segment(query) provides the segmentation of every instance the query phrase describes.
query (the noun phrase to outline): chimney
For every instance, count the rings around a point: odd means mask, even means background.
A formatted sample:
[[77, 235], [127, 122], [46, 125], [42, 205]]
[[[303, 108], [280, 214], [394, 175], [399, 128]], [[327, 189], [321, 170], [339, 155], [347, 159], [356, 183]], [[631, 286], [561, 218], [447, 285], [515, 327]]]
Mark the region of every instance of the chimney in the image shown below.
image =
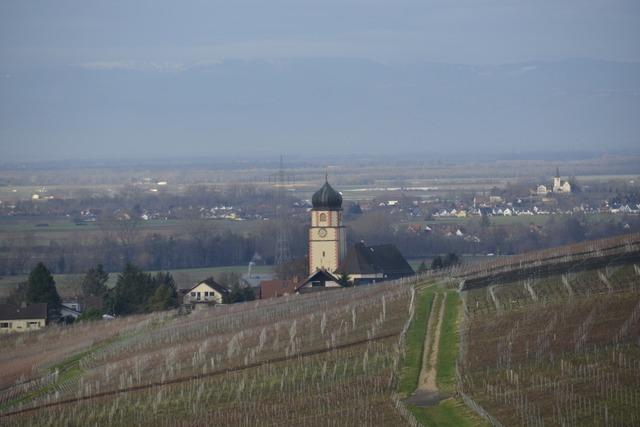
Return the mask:
[[252, 267], [256, 264], [252, 261], [249, 262], [248, 271], [248, 278], [251, 279], [252, 277]]

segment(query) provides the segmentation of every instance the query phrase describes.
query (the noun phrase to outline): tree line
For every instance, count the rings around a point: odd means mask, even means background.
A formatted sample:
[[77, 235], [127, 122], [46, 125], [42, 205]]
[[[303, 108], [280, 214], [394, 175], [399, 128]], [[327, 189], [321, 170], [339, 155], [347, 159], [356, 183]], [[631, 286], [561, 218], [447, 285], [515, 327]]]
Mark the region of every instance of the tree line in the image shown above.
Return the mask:
[[[153, 275], [145, 272], [131, 264], [127, 264], [118, 277], [115, 287], [110, 290], [107, 286], [108, 274], [101, 265], [89, 269], [82, 280], [80, 300], [84, 307], [84, 313], [79, 319], [101, 318], [106, 313], [117, 315], [124, 315], [171, 309], [180, 306], [180, 301], [174, 279], [169, 272], [160, 272]], [[49, 269], [42, 263], [38, 263], [31, 271], [26, 282], [19, 285], [8, 298], [8, 302], [17, 305], [39, 303], [48, 303], [49, 318], [54, 321], [70, 322], [74, 320], [61, 316], [62, 301], [58, 293], [55, 281]]]
[[[104, 226], [99, 237], [86, 238], [79, 232], [67, 239], [42, 242], [29, 233], [0, 242], [0, 275], [26, 274], [38, 261], [48, 265], [54, 274], [81, 273], [101, 263], [106, 271], [119, 272], [130, 262], [144, 270], [167, 270], [248, 264], [258, 253], [265, 264], [273, 264], [277, 229], [273, 221], [262, 221], [244, 231], [219, 230], [213, 220], [195, 219], [184, 223], [169, 234], [143, 232], [128, 220], [114, 221]], [[491, 217], [474, 218], [459, 224], [434, 225], [432, 231], [418, 233], [408, 230], [408, 223], [402, 223], [388, 213], [374, 212], [360, 215], [347, 224], [349, 244], [361, 241], [371, 245], [389, 243], [395, 244], [407, 258], [429, 258], [447, 253], [468, 254], [515, 254], [593, 239], [640, 231], [640, 219], [637, 215], [602, 217], [581, 214], [549, 216], [547, 222], [540, 226], [524, 223], [497, 225]], [[307, 252], [308, 220], [293, 218], [289, 223], [291, 251], [294, 258], [304, 258]], [[444, 228], [449, 228], [452, 235], [460, 228], [464, 236], [446, 235]]]
[[[179, 307], [182, 302], [173, 276], [168, 272], [147, 273], [129, 262], [118, 275], [115, 286], [111, 289], [107, 285], [109, 275], [101, 264], [89, 269], [83, 277], [78, 298], [84, 310], [78, 320], [102, 318], [102, 314], [119, 315], [126, 315], [168, 310]], [[8, 303], [16, 305], [40, 303], [46, 303], [48, 307], [48, 315], [51, 320], [69, 323], [75, 320], [61, 315], [62, 301], [58, 293], [52, 273], [43, 263], [38, 263], [30, 272], [27, 280], [16, 288], [7, 299]], [[221, 273], [218, 282], [231, 290], [230, 294], [225, 298], [224, 303], [233, 303], [252, 300], [256, 297], [254, 291], [250, 288], [240, 286], [240, 275], [234, 272]]]

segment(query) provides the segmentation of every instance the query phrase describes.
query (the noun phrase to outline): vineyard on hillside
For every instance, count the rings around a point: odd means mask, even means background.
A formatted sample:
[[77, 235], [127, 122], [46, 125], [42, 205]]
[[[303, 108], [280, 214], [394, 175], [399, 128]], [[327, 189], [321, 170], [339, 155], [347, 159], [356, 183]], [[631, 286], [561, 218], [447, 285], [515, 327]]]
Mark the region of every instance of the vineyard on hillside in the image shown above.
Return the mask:
[[[200, 309], [186, 315], [173, 311], [74, 325], [0, 337], [0, 425], [54, 426], [81, 419], [83, 425], [180, 425], [259, 426], [418, 425], [418, 420], [444, 425], [482, 425], [472, 410], [496, 426], [604, 425], [609, 426], [640, 425], [640, 235], [628, 235], [502, 259], [480, 266], [462, 266], [387, 283]], [[425, 365], [435, 377], [438, 390], [447, 396], [438, 406], [416, 406], [398, 400], [413, 394]], [[426, 336], [430, 330], [435, 344], [425, 349]]]
[[[516, 280], [501, 281], [498, 275], [483, 287], [475, 287], [463, 293], [465, 319], [462, 334], [459, 380], [461, 390], [492, 416], [495, 424], [528, 426], [559, 425], [627, 426], [640, 424], [640, 268], [631, 261], [636, 254], [623, 248], [613, 258], [605, 251], [591, 253], [594, 262], [590, 265], [589, 256], [574, 256], [579, 262], [554, 274], [548, 269], [542, 274], [519, 275]], [[603, 263], [598, 255], [606, 256], [609, 262]], [[571, 258], [570, 252], [560, 256]], [[601, 247], [601, 242], [589, 242]]]
[[619, 265], [640, 262], [640, 233], [622, 235], [604, 239], [589, 241], [497, 259], [491, 262], [456, 266], [446, 273], [462, 281], [462, 289], [467, 290], [497, 282], [509, 282], [520, 279], [525, 279], [535, 276], [552, 275], [574, 270], [609, 268]]
[[[399, 285], [379, 285], [199, 310], [185, 317], [170, 313], [101, 323], [97, 330], [81, 325], [64, 328], [52, 328], [25, 336], [2, 337], [2, 364], [15, 366], [4, 375], [0, 401], [1, 425], [58, 425], [61, 420], [83, 420], [83, 424], [146, 425], [396, 425], [405, 423], [390, 397], [396, 386], [396, 373], [401, 354], [401, 339], [413, 309], [413, 288]], [[27, 353], [40, 354], [34, 369], [27, 372], [20, 360]], [[65, 344], [73, 348], [67, 355], [47, 352]], [[7, 386], [18, 375], [18, 384]]]

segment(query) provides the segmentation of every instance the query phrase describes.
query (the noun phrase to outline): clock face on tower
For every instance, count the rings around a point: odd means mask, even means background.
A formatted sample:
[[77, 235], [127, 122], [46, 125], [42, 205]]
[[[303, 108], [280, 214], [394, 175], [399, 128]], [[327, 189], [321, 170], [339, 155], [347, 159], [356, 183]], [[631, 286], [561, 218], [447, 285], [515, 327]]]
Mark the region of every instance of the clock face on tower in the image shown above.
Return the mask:
[[323, 238], [326, 237], [327, 233], [327, 230], [324, 228], [320, 228], [318, 232], [318, 235]]

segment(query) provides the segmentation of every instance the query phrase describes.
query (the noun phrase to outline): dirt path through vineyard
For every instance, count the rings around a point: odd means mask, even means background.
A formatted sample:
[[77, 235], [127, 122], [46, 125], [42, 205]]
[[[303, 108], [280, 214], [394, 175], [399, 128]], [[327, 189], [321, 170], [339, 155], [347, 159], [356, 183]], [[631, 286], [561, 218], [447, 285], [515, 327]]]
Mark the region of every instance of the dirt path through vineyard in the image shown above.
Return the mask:
[[423, 407], [431, 406], [436, 404], [447, 397], [439, 392], [436, 380], [437, 376], [437, 364], [440, 338], [445, 309], [447, 294], [435, 294], [427, 324], [427, 330], [424, 343], [422, 365], [417, 388], [413, 395], [407, 399], [407, 403]]

